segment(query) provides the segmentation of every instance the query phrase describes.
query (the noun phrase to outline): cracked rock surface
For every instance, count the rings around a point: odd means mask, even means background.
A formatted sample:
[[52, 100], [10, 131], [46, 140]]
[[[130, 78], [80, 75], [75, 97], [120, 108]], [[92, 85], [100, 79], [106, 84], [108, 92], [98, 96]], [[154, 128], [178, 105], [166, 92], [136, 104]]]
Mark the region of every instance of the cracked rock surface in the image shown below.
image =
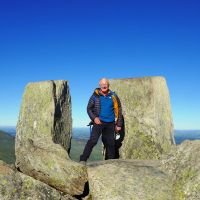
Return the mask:
[[171, 109], [169, 92], [165, 78], [157, 76], [159, 77], [128, 78], [116, 79], [110, 79], [110, 86], [111, 90], [116, 91], [121, 101], [125, 123], [125, 134], [119, 154], [120, 158], [127, 159], [159, 159], [161, 155], [169, 152], [171, 148], [174, 144], [173, 129], [173, 122]]
[[24, 92], [19, 116], [17, 126], [15, 149], [16, 153], [16, 168], [22, 172], [55, 188], [60, 191], [73, 195], [81, 194], [84, 189], [84, 185], [87, 180], [87, 175], [86, 168], [78, 163], [71, 160], [69, 157], [68, 153], [70, 149], [72, 129], [71, 106], [71, 100], [68, 83], [67, 81], [60, 80], [58, 81], [46, 81], [33, 83], [29, 83], [26, 87]]
[[118, 159], [116, 160], [108, 160], [99, 162], [95, 162], [88, 165], [88, 174], [90, 190], [93, 199], [98, 200], [122, 200], [126, 199], [135, 200], [148, 200], [152, 199], [157, 200], [172, 200], [172, 182], [168, 175], [163, 171], [159, 169], [160, 162], [156, 160], [128, 160]]
[[28, 200], [26, 199], [33, 200], [46, 200], [50, 199], [61, 200], [73, 200], [76, 199], [67, 194], [64, 194], [44, 183], [24, 174], [20, 172], [6, 164], [2, 161], [0, 161], [0, 199], [3, 200]]

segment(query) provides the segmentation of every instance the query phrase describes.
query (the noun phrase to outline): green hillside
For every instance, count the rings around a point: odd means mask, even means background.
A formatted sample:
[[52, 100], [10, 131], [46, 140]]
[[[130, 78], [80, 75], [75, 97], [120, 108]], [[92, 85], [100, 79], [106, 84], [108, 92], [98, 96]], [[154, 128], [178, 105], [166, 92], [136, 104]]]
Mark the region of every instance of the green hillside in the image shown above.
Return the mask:
[[[12, 164], [14, 164], [15, 160], [15, 138], [7, 133], [3, 131], [0, 130], [0, 160], [2, 160], [7, 163]], [[70, 155], [71, 159], [75, 161], [79, 161], [79, 158], [82, 153], [84, 148], [87, 141], [88, 140], [82, 140], [72, 139], [71, 144], [71, 148]], [[89, 161], [103, 160], [101, 159], [103, 158], [101, 153], [102, 149], [101, 143], [98, 143], [93, 149], [93, 151], [89, 159]]]
[[[86, 143], [88, 141], [86, 140], [82, 140], [72, 139], [71, 141], [71, 145], [70, 156], [72, 160], [79, 161], [79, 158], [83, 151]], [[93, 161], [102, 160], [103, 158], [102, 153], [102, 149], [101, 142], [98, 142], [96, 146], [94, 147], [89, 159], [87, 160], [89, 161]]]
[[2, 160], [7, 163], [12, 164], [15, 162], [15, 138], [12, 136], [11, 136], [5, 132], [0, 130], [0, 160]]

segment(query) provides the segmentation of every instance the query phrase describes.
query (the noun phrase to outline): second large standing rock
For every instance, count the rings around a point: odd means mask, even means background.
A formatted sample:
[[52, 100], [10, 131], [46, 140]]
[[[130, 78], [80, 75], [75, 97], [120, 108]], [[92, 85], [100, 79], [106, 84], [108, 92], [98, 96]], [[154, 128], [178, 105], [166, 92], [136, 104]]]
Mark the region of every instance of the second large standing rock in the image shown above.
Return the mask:
[[169, 151], [174, 143], [173, 132], [173, 125], [169, 93], [165, 79], [162, 77], [146, 77], [142, 78], [116, 79], [110, 81], [111, 86], [111, 90], [116, 91], [116, 92], [121, 100], [125, 122], [125, 135], [123, 143], [120, 149], [120, 157], [126, 159], [159, 159], [161, 154], [169, 152]]

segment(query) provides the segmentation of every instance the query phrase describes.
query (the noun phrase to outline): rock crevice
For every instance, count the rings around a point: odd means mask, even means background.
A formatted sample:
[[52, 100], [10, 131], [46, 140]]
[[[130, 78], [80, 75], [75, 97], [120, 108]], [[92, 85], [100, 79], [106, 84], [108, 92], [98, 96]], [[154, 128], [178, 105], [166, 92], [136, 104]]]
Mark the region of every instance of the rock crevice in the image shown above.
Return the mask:
[[55, 188], [60, 191], [65, 192], [71, 195], [83, 193], [84, 185], [87, 180], [87, 172], [85, 167], [71, 160], [68, 154], [70, 148], [72, 124], [71, 113], [71, 99], [67, 81], [43, 81], [45, 82], [29, 83], [27, 86], [24, 93], [17, 126], [16, 143], [16, 167], [22, 172]]

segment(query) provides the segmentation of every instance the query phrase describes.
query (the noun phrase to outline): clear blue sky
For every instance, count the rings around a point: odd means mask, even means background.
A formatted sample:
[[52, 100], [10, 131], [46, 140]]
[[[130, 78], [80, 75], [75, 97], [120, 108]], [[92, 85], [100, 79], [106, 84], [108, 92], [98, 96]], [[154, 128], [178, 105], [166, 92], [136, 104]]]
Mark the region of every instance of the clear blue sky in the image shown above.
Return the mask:
[[175, 129], [200, 129], [200, 22], [199, 1], [190, 0], [186, 1], [168, 0], [152, 1], [136, 0], [93, 0], [89, 1], [85, 0], [39, 0], [17, 0], [0, 1], [0, 125], [16, 125], [23, 93], [27, 83], [36, 81], [65, 79], [69, 81], [72, 99], [73, 121], [75, 127], [85, 126], [89, 121], [86, 111], [86, 106], [89, 98], [101, 77], [116, 78], [151, 76], [161, 75], [166, 78], [170, 92]]

